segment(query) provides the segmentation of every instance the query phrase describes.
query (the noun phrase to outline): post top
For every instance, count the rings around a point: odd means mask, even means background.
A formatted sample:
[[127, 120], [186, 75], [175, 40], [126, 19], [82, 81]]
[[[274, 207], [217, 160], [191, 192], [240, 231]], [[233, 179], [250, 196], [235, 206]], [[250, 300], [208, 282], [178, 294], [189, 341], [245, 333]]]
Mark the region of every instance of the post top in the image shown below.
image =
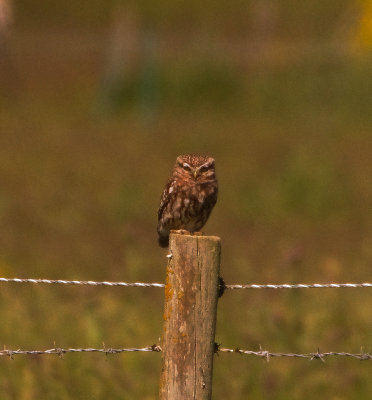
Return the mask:
[[188, 240], [206, 241], [210, 241], [221, 242], [221, 238], [217, 236], [212, 236], [201, 234], [185, 234], [181, 233], [171, 232], [170, 234], [170, 238], [173, 237], [178, 239], [182, 237]]

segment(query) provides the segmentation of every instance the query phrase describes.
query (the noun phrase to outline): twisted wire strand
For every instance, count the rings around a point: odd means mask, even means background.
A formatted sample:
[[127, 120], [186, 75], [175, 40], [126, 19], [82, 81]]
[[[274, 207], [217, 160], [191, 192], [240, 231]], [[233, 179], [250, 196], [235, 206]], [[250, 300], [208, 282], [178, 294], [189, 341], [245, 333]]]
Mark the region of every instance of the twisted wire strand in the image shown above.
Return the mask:
[[[338, 352], [321, 352], [319, 351], [311, 353], [292, 353], [272, 352], [260, 349], [259, 351], [244, 350], [240, 348], [224, 348], [217, 344], [216, 343], [215, 353], [235, 353], [243, 355], [254, 356], [265, 359], [269, 362], [272, 357], [279, 357], [300, 358], [312, 360], [319, 359], [324, 362], [327, 357], [347, 357], [362, 360], [372, 360], [372, 355], [362, 350], [360, 353]], [[16, 350], [6, 349], [0, 350], [0, 356], [7, 356], [12, 359], [16, 355], [55, 355], [62, 356], [67, 353], [99, 353], [108, 355], [111, 354], [118, 354], [126, 352], [161, 352], [162, 350], [160, 346], [154, 344], [154, 345], [142, 348], [89, 348], [69, 348], [65, 349], [61, 348], [53, 348], [45, 350]]]
[[358, 359], [363, 361], [366, 360], [372, 360], [372, 355], [366, 352], [361, 349], [361, 353], [337, 352], [321, 352], [318, 350], [317, 352], [300, 354], [296, 353], [290, 353], [272, 352], [265, 350], [260, 349], [259, 351], [244, 350], [239, 348], [232, 349], [230, 348], [222, 348], [217, 345], [216, 353], [222, 352], [229, 353], [237, 353], [243, 355], [250, 355], [255, 356], [266, 359], [268, 361], [273, 357], [279, 357], [302, 358], [311, 360], [318, 359], [324, 362], [327, 357], [348, 357]]
[[364, 282], [366, 283], [328, 283], [320, 284], [322, 283], [306, 284], [250, 284], [242, 285], [236, 284], [230, 285], [226, 285], [226, 289], [230, 289], [234, 290], [239, 289], [291, 289], [314, 288], [363, 288], [368, 288], [372, 287], [372, 283]]
[[[149, 287], [164, 288], [164, 283], [126, 282], [99, 281], [61, 280], [41, 279], [25, 278], [8, 278], [0, 277], [0, 282], [15, 283], [51, 284], [76, 285], [107, 286], [115, 287], [113, 286], [130, 287]], [[225, 285], [226, 289], [236, 290], [241, 289], [292, 289], [315, 288], [372, 288], [372, 283], [365, 282], [363, 283], [329, 283], [299, 284], [229, 284]]]
[[53, 354], [57, 355], [62, 356], [67, 353], [77, 353], [82, 352], [87, 353], [89, 352], [109, 354], [117, 354], [125, 352], [160, 352], [161, 348], [156, 345], [146, 347], [142, 348], [103, 348], [99, 349], [95, 348], [69, 348], [65, 349], [61, 348], [53, 348], [45, 350], [20, 350], [22, 349], [14, 350], [6, 349], [0, 350], [0, 356], [7, 356], [11, 358], [15, 355], [42, 355]]
[[95, 281], [63, 280], [40, 279], [22, 278], [0, 278], [0, 282], [28, 283], [41, 284], [53, 284], [76, 285], [80, 285], [103, 286], [109, 286], [114, 287], [112, 286], [133, 287], [153, 287], [164, 288], [164, 284], [160, 283], [154, 283], [132, 282], [121, 282], [99, 281]]

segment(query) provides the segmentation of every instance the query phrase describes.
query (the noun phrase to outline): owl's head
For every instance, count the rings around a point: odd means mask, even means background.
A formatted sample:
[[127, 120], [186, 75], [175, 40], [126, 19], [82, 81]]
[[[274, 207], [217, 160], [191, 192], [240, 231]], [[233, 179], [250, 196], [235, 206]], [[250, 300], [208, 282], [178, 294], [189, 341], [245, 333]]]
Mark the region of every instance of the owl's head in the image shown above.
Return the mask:
[[200, 177], [207, 178], [215, 178], [215, 162], [212, 157], [196, 155], [182, 155], [177, 157], [176, 164], [176, 169], [182, 171], [182, 175], [187, 176], [195, 180], [196, 180]]

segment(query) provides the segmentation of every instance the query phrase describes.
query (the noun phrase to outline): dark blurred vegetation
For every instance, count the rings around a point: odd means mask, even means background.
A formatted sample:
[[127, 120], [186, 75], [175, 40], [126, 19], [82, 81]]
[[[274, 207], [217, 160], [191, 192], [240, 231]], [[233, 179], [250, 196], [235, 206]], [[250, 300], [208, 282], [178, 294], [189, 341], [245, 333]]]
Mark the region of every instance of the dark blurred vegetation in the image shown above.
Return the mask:
[[[153, 1], [130, 2], [14, 1], [13, 21], [0, 30], [0, 276], [93, 280], [164, 281], [165, 252], [157, 246], [155, 227], [159, 197], [177, 154], [202, 152], [216, 157], [221, 196], [204, 232], [223, 237], [223, 275], [227, 283], [340, 282], [371, 281], [372, 241], [372, 138], [372, 33], [370, 27], [372, 8], [368, 2], [340, 0], [300, 2], [296, 1]], [[142, 347], [158, 342], [162, 327], [163, 291], [155, 289], [80, 288], [0, 284], [0, 343], [14, 349], [41, 349], [55, 347]], [[225, 346], [286, 352], [349, 351], [372, 350], [371, 290], [323, 290], [226, 292], [219, 305], [217, 340]], [[0, 399], [157, 399], [160, 357], [156, 352], [107, 356], [93, 354], [26, 357], [0, 360]], [[272, 359], [269, 363], [253, 358], [222, 354], [215, 359], [214, 399], [304, 399], [366, 399], [372, 395], [372, 364], [351, 359], [330, 359], [325, 363], [295, 359]]]

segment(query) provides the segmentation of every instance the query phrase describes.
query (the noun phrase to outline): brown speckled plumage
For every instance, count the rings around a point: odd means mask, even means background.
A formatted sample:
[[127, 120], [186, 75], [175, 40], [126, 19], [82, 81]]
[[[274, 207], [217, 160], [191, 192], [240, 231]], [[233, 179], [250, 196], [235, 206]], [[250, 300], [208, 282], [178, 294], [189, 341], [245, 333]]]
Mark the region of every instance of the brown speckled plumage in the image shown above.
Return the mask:
[[162, 248], [168, 246], [170, 230], [175, 230], [182, 229], [192, 232], [198, 231], [204, 226], [217, 200], [218, 186], [215, 171], [215, 166], [214, 159], [206, 156], [190, 155], [182, 155], [177, 158], [172, 175], [168, 181], [162, 195], [160, 206], [158, 212], [158, 225], [157, 229], [159, 237], [159, 243]]

